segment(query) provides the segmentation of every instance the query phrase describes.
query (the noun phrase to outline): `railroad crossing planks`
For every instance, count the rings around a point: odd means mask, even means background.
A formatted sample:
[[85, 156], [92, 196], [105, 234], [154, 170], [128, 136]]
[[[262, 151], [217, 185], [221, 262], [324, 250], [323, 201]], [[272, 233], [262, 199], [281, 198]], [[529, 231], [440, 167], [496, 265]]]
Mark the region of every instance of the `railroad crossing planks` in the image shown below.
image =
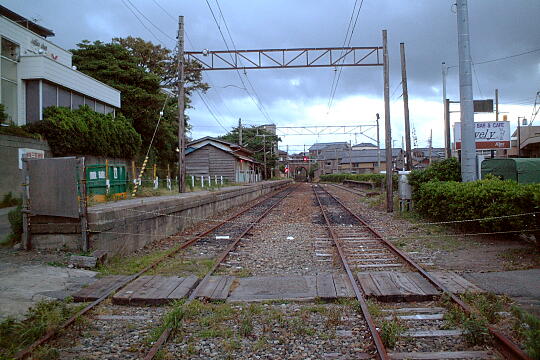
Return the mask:
[[117, 286], [121, 284], [129, 278], [129, 276], [117, 275], [113, 275], [99, 279], [88, 286], [83, 288], [77, 292], [72, 295], [75, 302], [85, 302], [94, 301], [100, 298], [107, 293]]
[[[112, 301], [116, 304], [155, 305], [162, 304], [184, 297], [193, 287], [197, 281], [197, 277], [193, 276], [185, 278], [178, 277], [150, 276], [143, 276], [138, 278], [121, 289], [114, 295]], [[73, 295], [75, 301], [93, 301], [107, 293], [111, 289], [127, 279], [130, 276], [108, 276], [97, 281]]]
[[317, 298], [328, 299], [334, 299], [342, 297], [354, 297], [354, 293], [350, 282], [345, 274], [336, 274], [326, 273], [312, 276], [261, 276], [246, 278], [240, 278], [235, 281], [237, 285], [232, 291], [227, 301], [256, 301], [279, 300], [302, 301], [313, 300]]
[[[361, 272], [357, 273], [358, 280], [365, 294], [370, 297], [374, 297], [381, 301], [419, 301], [430, 300], [441, 294], [432, 284], [419, 273], [413, 272], [381, 271], [376, 272]], [[482, 290], [462, 277], [453, 272], [431, 272], [430, 274], [438, 280], [450, 291], [455, 293], [476, 292], [481, 292]]]
[[438, 280], [445, 288], [451, 292], [455, 293], [476, 292], [485, 292], [482, 289], [455, 273], [450, 271], [443, 272], [430, 272], [430, 274]]
[[410, 272], [403, 272], [381, 271], [379, 272], [361, 272], [357, 274], [358, 279], [363, 291], [367, 296], [376, 298], [381, 301], [419, 301], [430, 300], [439, 295], [439, 291], [418, 273]]
[[210, 276], [205, 283], [196, 289], [196, 297], [200, 298], [204, 298], [214, 300], [223, 300], [227, 299], [229, 292], [234, 280], [234, 277], [228, 276]]

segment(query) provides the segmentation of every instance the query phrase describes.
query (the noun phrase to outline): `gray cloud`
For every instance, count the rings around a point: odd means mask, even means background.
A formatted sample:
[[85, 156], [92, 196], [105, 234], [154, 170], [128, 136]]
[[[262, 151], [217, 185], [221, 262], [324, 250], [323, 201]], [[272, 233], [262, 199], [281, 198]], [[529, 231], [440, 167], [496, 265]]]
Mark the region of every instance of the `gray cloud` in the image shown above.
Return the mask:
[[[381, 44], [381, 29], [388, 29], [391, 72], [391, 91], [400, 83], [399, 42], [406, 42], [410, 98], [440, 100], [441, 74], [441, 62], [445, 61], [450, 65], [457, 65], [456, 17], [452, 10], [452, 1], [414, 0], [365, 0], [351, 44], [357, 46]], [[228, 0], [219, 2], [238, 49], [342, 46], [354, 1], [291, 0], [255, 1]], [[68, 49], [83, 39], [109, 41], [112, 37], [132, 35], [156, 42], [155, 37], [147, 31], [121, 1], [68, 1], [64, 0], [34, 1], [7, 0], [4, 5], [24, 16], [39, 18], [42, 25], [52, 28], [57, 36], [51, 40]], [[478, 62], [540, 48], [540, 1], [530, 0], [470, 0], [469, 5], [470, 28], [473, 61]], [[329, 68], [292, 70], [251, 70], [248, 74], [267, 110], [280, 118], [272, 119], [279, 123], [293, 123], [297, 120], [274, 108], [279, 101], [285, 99], [301, 104], [318, 97], [323, 105], [328, 101], [334, 70]], [[493, 96], [494, 89], [499, 87], [502, 103], [510, 103], [532, 98], [540, 88], [540, 52], [511, 59], [475, 66], [474, 93], [476, 98]], [[175, 18], [180, 14], [185, 15], [187, 32], [195, 50], [209, 49], [217, 50], [226, 48], [205, 1], [191, 1], [155, 0]], [[211, 89], [207, 97], [226, 126], [231, 126], [239, 116], [253, 123], [266, 121], [251, 100], [231, 111], [232, 106], [226, 105], [247, 96], [245, 92], [233, 87]], [[335, 99], [340, 99], [353, 95], [382, 97], [383, 83], [382, 68], [347, 68], [343, 72]], [[175, 37], [177, 24], [152, 1], [131, 0], [154, 24], [171, 37]], [[192, 119], [199, 121], [200, 129], [221, 131], [199, 100], [195, 98], [194, 105], [199, 113], [191, 112]], [[235, 72], [211, 72], [210, 77], [213, 86], [242, 85]], [[448, 86], [449, 96], [455, 100], [459, 97], [457, 67], [449, 71]], [[165, 36], [151, 25], [147, 27], [169, 47], [174, 47], [174, 40]], [[215, 0], [209, 0], [218, 16]], [[398, 87], [394, 99], [402, 93]], [[416, 114], [423, 109], [410, 109]], [[192, 49], [189, 41], [185, 47]], [[221, 25], [226, 37], [225, 27]]]

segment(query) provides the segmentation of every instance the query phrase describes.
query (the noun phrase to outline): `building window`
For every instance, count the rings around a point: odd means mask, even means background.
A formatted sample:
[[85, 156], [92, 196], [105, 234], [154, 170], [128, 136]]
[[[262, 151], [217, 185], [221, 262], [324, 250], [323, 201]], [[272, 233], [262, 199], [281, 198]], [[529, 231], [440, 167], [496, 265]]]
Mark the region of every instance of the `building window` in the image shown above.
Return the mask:
[[71, 92], [68, 90], [64, 88], [59, 87], [58, 90], [58, 106], [61, 107], [66, 107], [71, 109]]
[[8, 122], [17, 123], [17, 62], [19, 59], [19, 45], [5, 38], [1, 38], [0, 63], [0, 101], [4, 106], [4, 110], [6, 113]]
[[84, 101], [85, 105], [89, 106], [91, 110], [95, 110], [95, 100], [91, 98], [85, 96]]
[[80, 107], [84, 105], [84, 97], [81, 95], [77, 93], [72, 93], [72, 110], [76, 110], [80, 108]]
[[57, 98], [57, 86], [54, 85], [50, 83], [44, 81], [42, 84], [42, 109], [44, 110], [48, 107], [52, 106], [56, 106], [58, 105]]
[[39, 96], [40, 92], [40, 80], [27, 80], [26, 83], [26, 123], [29, 124], [37, 122], [40, 120], [40, 100]]

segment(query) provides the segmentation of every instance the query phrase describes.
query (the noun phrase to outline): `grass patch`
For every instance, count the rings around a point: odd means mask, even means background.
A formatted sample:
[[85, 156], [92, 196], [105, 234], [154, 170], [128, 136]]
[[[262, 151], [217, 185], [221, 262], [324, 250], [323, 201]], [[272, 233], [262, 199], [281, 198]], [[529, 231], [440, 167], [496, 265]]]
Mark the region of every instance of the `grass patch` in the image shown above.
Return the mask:
[[[57, 329], [69, 318], [86, 305], [84, 304], [73, 305], [71, 299], [67, 299], [64, 301], [43, 301], [39, 302], [33, 307], [29, 309], [26, 319], [20, 321], [9, 318], [0, 323], [0, 358], [10, 359], [14, 354], [28, 346], [42, 336], [48, 331]], [[47, 358], [54, 359], [58, 357], [58, 353], [53, 349], [46, 347], [41, 347], [36, 354], [37, 358]]]
[[513, 328], [518, 337], [522, 340], [525, 350], [530, 357], [534, 359], [540, 359], [540, 318], [533, 315], [516, 307], [512, 307], [512, 313], [515, 317]]
[[193, 259], [183, 258], [181, 254], [177, 255], [177, 256], [166, 259], [153, 269], [149, 271], [149, 275], [154, 275], [158, 274], [163, 275], [173, 275], [180, 276], [193, 274], [199, 277], [204, 277], [206, 274], [214, 264], [214, 259], [202, 258], [197, 258]]
[[388, 320], [382, 320], [380, 327], [380, 335], [384, 345], [389, 348], [394, 348], [401, 335], [405, 330], [404, 326], [397, 317], [392, 318], [394, 319]]
[[145, 255], [136, 254], [128, 256], [115, 256], [110, 259], [107, 264], [102, 264], [97, 267], [97, 271], [102, 275], [129, 275], [134, 274], [151, 264], [161, 257], [174, 250], [164, 250], [162, 251], [157, 251], [150, 254], [143, 254]]
[[[481, 312], [468, 314], [458, 305], [452, 302], [446, 295], [441, 298], [441, 304], [449, 310], [444, 314], [444, 319], [448, 328], [455, 327], [463, 329], [466, 334], [465, 339], [469, 345], [482, 345], [488, 343], [491, 339], [491, 338], [488, 328], [489, 322]], [[485, 312], [488, 313], [486, 305]], [[472, 297], [469, 298], [471, 301]]]
[[3, 196], [1, 201], [0, 202], [0, 208], [4, 208], [16, 206], [22, 204], [22, 200], [18, 197], [12, 196], [14, 195], [10, 192], [9, 192]]

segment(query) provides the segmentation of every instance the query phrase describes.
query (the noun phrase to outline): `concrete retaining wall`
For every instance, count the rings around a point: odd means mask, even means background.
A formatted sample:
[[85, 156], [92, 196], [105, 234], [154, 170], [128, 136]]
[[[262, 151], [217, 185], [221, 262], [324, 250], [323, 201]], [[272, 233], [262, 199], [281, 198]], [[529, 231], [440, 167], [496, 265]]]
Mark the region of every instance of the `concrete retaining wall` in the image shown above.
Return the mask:
[[[112, 255], [125, 255], [143, 247], [150, 242], [169, 236], [184, 230], [188, 227], [235, 206], [241, 205], [289, 184], [292, 180], [279, 180], [241, 186], [232, 186], [213, 192], [205, 191], [167, 196], [134, 199], [96, 205], [88, 209], [89, 237], [91, 250], [105, 250]], [[32, 224], [31, 235], [32, 247], [38, 249], [58, 249], [81, 250], [80, 223], [67, 223], [60, 219], [35, 218]]]

